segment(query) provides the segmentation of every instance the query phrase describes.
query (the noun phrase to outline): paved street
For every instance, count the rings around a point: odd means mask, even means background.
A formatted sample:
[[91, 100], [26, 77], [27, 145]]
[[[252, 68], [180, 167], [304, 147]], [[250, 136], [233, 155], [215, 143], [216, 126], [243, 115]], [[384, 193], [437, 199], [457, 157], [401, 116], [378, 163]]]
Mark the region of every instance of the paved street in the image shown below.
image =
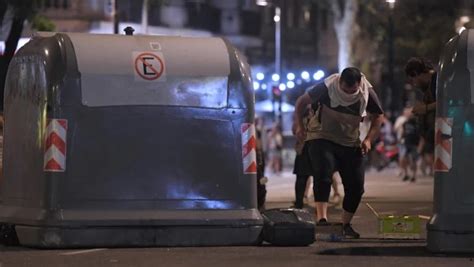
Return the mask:
[[[473, 255], [433, 255], [425, 250], [425, 229], [421, 240], [380, 240], [377, 236], [377, 219], [365, 205], [361, 205], [354, 221], [354, 227], [363, 235], [360, 240], [337, 242], [317, 242], [308, 247], [275, 247], [267, 245], [260, 247], [214, 247], [192, 248], [134, 248], [74, 250], [36, 250], [18, 247], [0, 247], [0, 267], [13, 266], [223, 266], [399, 266], [474, 266]], [[405, 183], [400, 181], [394, 168], [380, 173], [369, 170], [366, 181], [366, 192], [363, 202], [368, 202], [381, 214], [431, 215], [432, 205], [432, 177], [422, 177], [415, 183]], [[280, 207], [289, 207], [293, 198], [293, 187], [294, 177], [288, 171], [280, 175], [269, 175], [267, 208]], [[340, 211], [337, 207], [330, 206], [330, 220], [337, 221]], [[313, 212], [311, 201], [308, 209]]]

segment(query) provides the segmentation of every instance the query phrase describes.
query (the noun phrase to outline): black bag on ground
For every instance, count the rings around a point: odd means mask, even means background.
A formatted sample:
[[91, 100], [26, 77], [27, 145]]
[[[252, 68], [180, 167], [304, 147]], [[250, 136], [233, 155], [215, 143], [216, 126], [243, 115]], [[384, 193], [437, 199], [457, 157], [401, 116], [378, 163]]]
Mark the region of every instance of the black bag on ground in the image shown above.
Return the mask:
[[12, 246], [19, 245], [18, 237], [17, 237], [15, 229], [13, 225], [0, 223], [0, 245]]
[[312, 215], [306, 211], [298, 209], [270, 209], [262, 213], [264, 219], [263, 240], [271, 244], [281, 246], [306, 246], [312, 244], [315, 240], [315, 224]]

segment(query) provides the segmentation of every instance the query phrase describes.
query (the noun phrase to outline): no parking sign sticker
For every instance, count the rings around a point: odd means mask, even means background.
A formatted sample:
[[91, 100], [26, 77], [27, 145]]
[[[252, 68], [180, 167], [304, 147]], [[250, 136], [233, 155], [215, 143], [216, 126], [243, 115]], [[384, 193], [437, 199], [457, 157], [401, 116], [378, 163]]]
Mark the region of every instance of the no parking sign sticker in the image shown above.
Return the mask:
[[166, 81], [166, 67], [164, 58], [162, 52], [133, 52], [132, 59], [135, 81], [147, 81], [151, 82], [156, 81]]

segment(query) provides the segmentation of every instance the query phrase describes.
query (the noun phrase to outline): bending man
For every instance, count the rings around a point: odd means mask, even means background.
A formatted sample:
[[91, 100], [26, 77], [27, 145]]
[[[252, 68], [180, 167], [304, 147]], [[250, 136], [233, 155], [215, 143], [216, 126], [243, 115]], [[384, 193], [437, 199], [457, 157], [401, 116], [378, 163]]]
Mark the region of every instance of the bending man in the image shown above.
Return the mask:
[[[296, 107], [297, 129], [296, 134], [299, 139], [305, 139], [313, 171], [314, 182], [316, 187], [316, 216], [318, 224], [327, 224], [327, 210], [333, 172], [338, 169], [344, 188], [344, 193], [342, 221], [344, 226], [344, 235], [348, 238], [359, 238], [360, 236], [352, 227], [350, 223], [364, 192], [364, 180], [365, 172], [363, 164], [363, 156], [368, 153], [371, 148], [371, 143], [377, 136], [383, 116], [383, 112], [377, 96], [371, 85], [357, 68], [346, 68], [339, 74], [333, 74], [320, 83], [311, 88], [297, 100]], [[303, 113], [308, 104], [318, 104], [319, 108], [308, 124], [307, 133], [303, 125]], [[367, 114], [371, 114], [371, 125], [366, 138], [361, 142], [359, 138], [359, 131], [360, 123]]]

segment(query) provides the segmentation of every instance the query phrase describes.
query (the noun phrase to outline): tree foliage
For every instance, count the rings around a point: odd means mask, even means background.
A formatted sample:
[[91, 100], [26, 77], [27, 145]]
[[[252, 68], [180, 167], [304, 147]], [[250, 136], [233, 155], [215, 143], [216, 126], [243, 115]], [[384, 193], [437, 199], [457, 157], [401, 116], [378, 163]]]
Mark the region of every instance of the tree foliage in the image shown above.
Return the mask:
[[428, 58], [434, 62], [438, 61], [445, 44], [450, 38], [456, 34], [455, 29], [455, 22], [459, 14], [458, 11], [461, 4], [459, 0], [446, 1], [444, 0], [433, 0], [429, 1], [417, 0], [398, 0], [392, 11], [384, 1], [376, 0], [360, 0], [360, 9], [357, 22], [360, 26], [361, 34], [367, 38], [378, 44], [377, 51], [381, 55], [380, 59], [381, 63], [386, 61], [388, 38], [388, 18], [391, 12], [393, 12], [394, 25], [395, 65], [403, 65], [407, 59], [413, 56], [420, 56]]
[[48, 18], [42, 15], [37, 14], [37, 15], [34, 16], [31, 22], [31, 27], [36, 30], [39, 31], [54, 31], [56, 27], [54, 23]]
[[413, 55], [422, 56], [428, 58], [437, 63], [447, 41], [456, 34], [454, 25], [458, 15], [456, 1], [417, 1], [401, 1], [399, 7], [402, 12], [397, 12], [395, 16], [396, 26], [396, 40], [395, 44], [399, 54], [398, 60], [404, 60]]
[[[395, 112], [402, 108], [405, 91], [403, 90], [405, 81], [404, 66], [408, 59], [415, 56], [429, 58], [436, 66], [447, 41], [456, 34], [455, 29], [455, 22], [459, 17], [462, 4], [460, 0], [447, 1], [443, 0], [432, 0], [428, 1], [416, 0], [397, 0], [392, 10], [385, 1], [375, 0], [359, 0], [360, 6], [357, 22], [360, 28], [360, 33], [357, 40], [366, 40], [371, 47], [373, 56], [360, 58], [359, 63], [363, 66], [371, 66], [371, 70], [377, 70], [378, 77], [375, 77], [376, 85], [380, 90], [382, 102], [387, 108]], [[394, 80], [390, 85], [389, 64], [389, 20], [392, 16], [394, 29], [393, 38]]]

